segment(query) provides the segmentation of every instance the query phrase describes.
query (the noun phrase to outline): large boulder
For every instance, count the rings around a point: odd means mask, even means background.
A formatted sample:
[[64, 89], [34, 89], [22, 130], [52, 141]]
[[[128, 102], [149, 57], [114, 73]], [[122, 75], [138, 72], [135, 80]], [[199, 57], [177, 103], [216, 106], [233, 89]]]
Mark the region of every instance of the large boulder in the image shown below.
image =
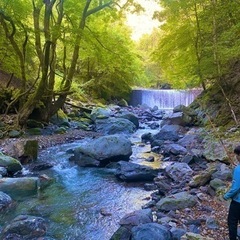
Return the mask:
[[108, 118], [113, 114], [111, 109], [99, 107], [94, 108], [91, 112], [90, 117], [94, 122], [97, 119], [104, 119]]
[[132, 122], [136, 127], [137, 128], [139, 128], [139, 121], [138, 117], [134, 114], [130, 112], [126, 111], [124, 111], [122, 112], [117, 114], [117, 117], [126, 119]]
[[9, 174], [13, 174], [17, 172], [22, 170], [22, 166], [20, 162], [16, 159], [9, 156], [5, 155], [4, 154], [0, 152], [0, 166], [5, 167], [7, 170]]
[[223, 146], [219, 141], [214, 141], [213, 139], [207, 138], [205, 139], [204, 140], [204, 144], [202, 152], [202, 156], [206, 158], [207, 160], [211, 161], [215, 161], [228, 162], [229, 158], [224, 147]]
[[163, 120], [162, 124], [174, 124], [184, 126], [193, 126], [197, 121], [197, 114], [194, 110], [183, 105], [179, 105], [174, 108], [172, 113]]
[[15, 218], [14, 218], [12, 222], [5, 227], [2, 232], [3, 239], [36, 239], [41, 237], [45, 235], [47, 230], [47, 226], [45, 221], [43, 218], [39, 217], [32, 216], [26, 215], [20, 215]]
[[142, 224], [151, 223], [153, 220], [152, 212], [151, 209], [142, 209], [130, 213], [126, 215], [120, 220], [119, 224], [121, 225], [111, 238], [111, 240], [130, 240], [131, 238], [132, 233], [131, 230], [134, 226], [137, 226]]
[[53, 180], [43, 175], [38, 178], [39, 177], [30, 177], [10, 178], [1, 178], [0, 181], [0, 191], [2, 191], [9, 195], [14, 199], [20, 199], [24, 197], [37, 194], [40, 188], [44, 188]]
[[70, 159], [77, 163], [78, 165], [83, 166], [104, 166], [111, 162], [116, 162], [122, 160], [128, 160], [132, 153], [131, 142], [126, 136], [122, 135], [108, 135], [94, 139], [78, 147], [74, 151], [74, 155]]
[[188, 164], [184, 163], [180, 163], [176, 162], [178, 163], [173, 163], [168, 165], [165, 170], [168, 176], [175, 181], [182, 181], [184, 179], [188, 178], [193, 174], [193, 170], [190, 168]]
[[179, 132], [180, 134], [182, 130], [182, 127], [178, 125], [164, 125], [157, 134], [154, 134], [151, 139], [151, 145], [155, 145], [154, 142], [163, 141], [171, 141], [175, 142], [179, 140], [180, 138]]
[[103, 119], [96, 119], [95, 123], [95, 127], [96, 131], [106, 135], [109, 134], [130, 134], [136, 131], [136, 126], [130, 120], [123, 118], [119, 118], [109, 117], [111, 118]]
[[140, 165], [135, 163], [120, 161], [117, 165], [117, 169], [115, 175], [118, 178], [124, 181], [130, 182], [141, 181], [152, 181], [158, 174], [159, 169], [154, 169], [148, 166]]
[[196, 196], [194, 196], [186, 192], [181, 192], [174, 194], [161, 199], [161, 200], [157, 202], [156, 206], [159, 210], [168, 211], [182, 209], [190, 207], [192, 207], [197, 203], [197, 199]]
[[137, 210], [126, 215], [120, 220], [119, 224], [122, 226], [137, 226], [141, 224], [149, 223], [153, 222], [153, 218], [151, 209], [140, 209], [142, 210]]
[[132, 228], [132, 235], [131, 240], [149, 239], [154, 240], [173, 240], [171, 232], [165, 227], [159, 224], [155, 223], [146, 223]]

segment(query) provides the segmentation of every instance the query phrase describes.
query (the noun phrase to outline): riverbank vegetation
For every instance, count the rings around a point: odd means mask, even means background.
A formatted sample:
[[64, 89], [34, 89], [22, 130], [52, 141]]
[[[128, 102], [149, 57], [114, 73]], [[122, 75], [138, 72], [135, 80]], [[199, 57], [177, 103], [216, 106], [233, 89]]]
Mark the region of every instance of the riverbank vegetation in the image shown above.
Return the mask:
[[123, 1], [100, 0], [72, 1], [54, 0], [42, 1], [38, 0], [16, 1], [3, 0], [0, 4], [0, 46], [0, 77], [2, 88], [0, 97], [1, 114], [17, 113], [16, 123], [23, 126], [30, 117], [46, 122], [61, 108], [69, 97], [82, 102], [94, 102], [96, 99], [104, 103], [114, 100], [124, 99], [128, 100], [132, 87], [159, 87], [170, 86], [177, 88], [201, 87], [208, 93], [195, 105], [214, 116], [219, 126], [231, 122], [238, 125], [239, 112], [238, 108], [239, 102], [237, 95], [240, 88], [239, 58], [240, 52], [239, 35], [240, 19], [239, 0], [235, 1], [198, 0], [168, 1], [162, 0], [158, 2], [163, 9], [159, 12], [155, 12], [154, 17], [161, 22], [159, 29], [154, 29], [151, 35], [145, 35], [137, 42], [132, 41], [130, 29], [126, 24], [126, 12], [142, 12], [142, 7], [135, 0]]

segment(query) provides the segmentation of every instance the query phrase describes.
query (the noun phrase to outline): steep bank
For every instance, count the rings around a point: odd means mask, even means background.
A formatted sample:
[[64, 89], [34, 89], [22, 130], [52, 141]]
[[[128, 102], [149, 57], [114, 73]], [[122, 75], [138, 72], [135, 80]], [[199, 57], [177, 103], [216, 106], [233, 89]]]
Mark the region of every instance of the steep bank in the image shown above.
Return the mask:
[[239, 109], [240, 101], [239, 93], [240, 91], [240, 62], [238, 61], [233, 64], [229, 73], [224, 75], [210, 87], [205, 91], [189, 106], [197, 111], [202, 123], [209, 125], [211, 121], [215, 126], [219, 127], [223, 126], [225, 130], [234, 126], [238, 125], [240, 121], [240, 107]]

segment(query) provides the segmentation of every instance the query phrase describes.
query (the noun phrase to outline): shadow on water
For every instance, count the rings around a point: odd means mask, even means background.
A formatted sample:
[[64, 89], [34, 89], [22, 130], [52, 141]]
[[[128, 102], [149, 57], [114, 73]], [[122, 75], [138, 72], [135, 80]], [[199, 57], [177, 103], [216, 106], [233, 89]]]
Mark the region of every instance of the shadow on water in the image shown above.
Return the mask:
[[50, 148], [41, 152], [39, 161], [43, 160], [54, 164], [53, 168], [42, 172], [55, 179], [54, 183], [45, 189], [39, 192], [38, 196], [22, 200], [17, 203], [13, 213], [10, 213], [0, 220], [0, 223], [3, 224], [19, 214], [29, 214], [44, 217], [48, 222], [48, 230], [47, 235], [56, 239], [71, 240], [77, 239], [98, 240], [108, 240], [119, 226], [118, 222], [126, 214], [139, 209], [147, 202], [146, 198], [150, 196], [150, 192], [145, 191], [141, 185], [137, 184], [129, 184], [117, 181], [110, 169], [88, 168], [82, 168], [74, 165], [68, 161], [69, 155], [66, 150], [77, 147], [82, 142], [76, 142]]

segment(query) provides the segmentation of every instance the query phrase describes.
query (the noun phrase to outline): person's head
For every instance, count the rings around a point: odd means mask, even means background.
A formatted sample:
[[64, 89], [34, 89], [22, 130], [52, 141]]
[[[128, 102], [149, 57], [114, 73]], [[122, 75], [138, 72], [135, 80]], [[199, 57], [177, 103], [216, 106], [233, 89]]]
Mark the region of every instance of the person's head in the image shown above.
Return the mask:
[[235, 147], [234, 152], [236, 155], [238, 161], [240, 161], [240, 146], [236, 146], [238, 147]]

